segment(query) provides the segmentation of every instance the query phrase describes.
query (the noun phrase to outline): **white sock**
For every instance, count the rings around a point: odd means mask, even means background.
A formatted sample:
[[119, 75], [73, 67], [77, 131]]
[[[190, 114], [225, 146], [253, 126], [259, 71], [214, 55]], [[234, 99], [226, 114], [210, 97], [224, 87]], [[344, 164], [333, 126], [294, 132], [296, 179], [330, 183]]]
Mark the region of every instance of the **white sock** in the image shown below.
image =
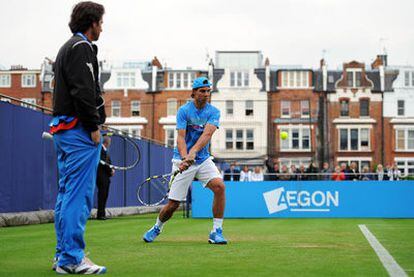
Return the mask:
[[213, 231], [214, 231], [219, 228], [221, 228], [222, 230], [223, 218], [213, 218]]
[[160, 217], [157, 217], [156, 224], [159, 228], [161, 230], [162, 230], [163, 226], [165, 222], [161, 222], [159, 218]]

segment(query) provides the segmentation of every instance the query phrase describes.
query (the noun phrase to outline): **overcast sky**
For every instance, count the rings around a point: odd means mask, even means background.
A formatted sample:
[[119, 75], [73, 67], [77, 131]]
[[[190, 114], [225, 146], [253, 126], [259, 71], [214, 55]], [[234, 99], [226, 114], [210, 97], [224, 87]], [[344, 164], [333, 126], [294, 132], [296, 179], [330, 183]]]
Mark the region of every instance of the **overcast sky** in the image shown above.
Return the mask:
[[[324, 49], [329, 68], [335, 69], [343, 63], [355, 59], [369, 64], [385, 45], [389, 58], [389, 64], [400, 65], [414, 64], [414, 31], [412, 18], [414, 13], [414, 0], [287, 0], [282, 1], [256, 0], [210, 0], [206, 1], [188, 0], [134, 0], [107, 0], [98, 2], [104, 4], [106, 11], [101, 37], [97, 44], [100, 50], [99, 58], [110, 60], [150, 60], [153, 56], [157, 56], [170, 67], [183, 68], [188, 66], [205, 69], [207, 52], [213, 57], [216, 50], [262, 50], [264, 57], [269, 57], [271, 64], [285, 65], [289, 64], [317, 68]], [[8, 68], [11, 64], [21, 64], [30, 68], [39, 68], [44, 57], [55, 57], [59, 48], [71, 35], [67, 25], [73, 5], [80, 1], [64, 0], [0, 0], [0, 64]]]

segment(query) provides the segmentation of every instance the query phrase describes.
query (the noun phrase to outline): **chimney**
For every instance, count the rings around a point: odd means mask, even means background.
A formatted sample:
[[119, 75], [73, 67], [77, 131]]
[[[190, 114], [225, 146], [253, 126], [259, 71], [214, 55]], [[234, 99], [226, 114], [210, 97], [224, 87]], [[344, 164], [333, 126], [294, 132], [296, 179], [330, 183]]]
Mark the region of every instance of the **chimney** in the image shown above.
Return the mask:
[[162, 69], [162, 66], [160, 62], [156, 56], [155, 56], [152, 61], [151, 64], [152, 66], [156, 66], [157, 68]]
[[265, 88], [266, 92], [269, 92], [270, 90], [270, 62], [268, 58], [266, 58], [265, 63]]
[[381, 55], [377, 55], [376, 59], [374, 61], [371, 65], [372, 70], [373, 69], [377, 69], [381, 66], [382, 66], [386, 67], [387, 65], [387, 55], [385, 54], [379, 54]]

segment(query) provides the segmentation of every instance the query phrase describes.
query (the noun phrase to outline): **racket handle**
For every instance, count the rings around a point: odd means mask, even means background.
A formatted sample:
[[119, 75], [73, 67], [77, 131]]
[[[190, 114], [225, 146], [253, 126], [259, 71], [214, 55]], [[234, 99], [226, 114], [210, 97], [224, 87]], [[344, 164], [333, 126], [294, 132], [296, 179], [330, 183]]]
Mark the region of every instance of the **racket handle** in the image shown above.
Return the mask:
[[53, 135], [48, 132], [43, 132], [42, 135], [42, 139], [51, 140], [53, 140]]

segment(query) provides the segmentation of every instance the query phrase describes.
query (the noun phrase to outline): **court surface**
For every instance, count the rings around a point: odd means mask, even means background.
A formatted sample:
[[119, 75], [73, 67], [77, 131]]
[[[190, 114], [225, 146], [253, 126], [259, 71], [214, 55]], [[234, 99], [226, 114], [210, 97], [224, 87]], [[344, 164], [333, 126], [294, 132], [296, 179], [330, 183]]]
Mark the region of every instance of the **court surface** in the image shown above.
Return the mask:
[[[207, 219], [185, 219], [178, 213], [173, 219], [165, 225], [164, 231], [154, 243], [147, 244], [142, 241], [142, 234], [155, 222], [156, 214], [123, 217], [102, 221], [92, 220], [88, 222], [86, 232], [87, 250], [91, 259], [98, 264], [107, 265], [109, 276], [299, 276], [388, 276], [387, 270], [361, 230], [360, 226], [364, 225], [408, 276], [414, 276], [414, 220], [393, 219], [229, 219], [224, 221], [224, 234], [229, 241], [229, 245], [209, 245], [207, 241], [212, 222]], [[54, 244], [54, 229], [53, 224], [36, 225], [6, 228], [0, 228], [0, 276], [53, 276], [57, 275], [51, 270]]]

